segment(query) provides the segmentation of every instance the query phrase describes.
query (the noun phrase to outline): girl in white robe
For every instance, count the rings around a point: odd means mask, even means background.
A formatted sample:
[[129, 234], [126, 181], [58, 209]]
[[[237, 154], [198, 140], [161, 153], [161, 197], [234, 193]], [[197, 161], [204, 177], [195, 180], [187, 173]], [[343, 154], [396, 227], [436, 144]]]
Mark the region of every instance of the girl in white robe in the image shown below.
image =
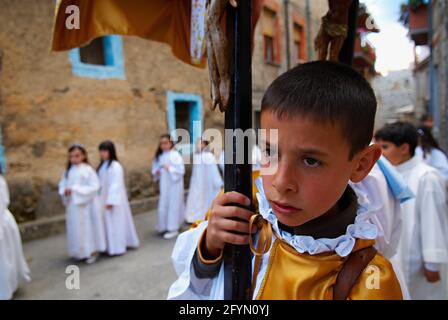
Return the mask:
[[69, 256], [78, 260], [86, 260], [87, 264], [95, 262], [100, 252], [106, 251], [105, 237], [103, 219], [99, 204], [98, 192], [100, 187], [98, 178], [95, 171], [88, 163], [86, 150], [82, 145], [74, 144], [69, 149], [69, 162], [67, 168], [62, 177], [59, 184], [59, 193], [62, 198], [66, 211], [67, 248]]
[[208, 142], [203, 140], [198, 140], [198, 152], [193, 155], [193, 165], [192, 174], [190, 182], [189, 192], [186, 205], [185, 216], [187, 223], [193, 223], [199, 220], [205, 220], [205, 215], [213, 201], [220, 191], [223, 185], [223, 180], [219, 171], [214, 155], [206, 149]]
[[443, 175], [446, 180], [448, 180], [448, 160], [446, 155], [440, 148], [437, 142], [433, 136], [430, 130], [426, 127], [423, 126], [418, 129], [419, 139], [419, 146], [417, 147], [415, 152], [418, 157], [426, 163], [439, 171]]
[[101, 207], [104, 213], [105, 224], [106, 228], [107, 249], [108, 255], [121, 255], [125, 253], [128, 248], [137, 248], [139, 245], [139, 241], [133, 220], [126, 190], [123, 169], [117, 158], [115, 146], [111, 141], [105, 141], [100, 144], [99, 148], [101, 160], [98, 170], [101, 188], [100, 189]]
[[182, 157], [177, 151], [173, 149], [174, 145], [169, 134], [161, 135], [158, 149], [152, 165], [152, 174], [154, 181], [159, 181], [160, 185], [160, 193], [158, 207], [158, 221], [157, 230], [166, 239], [172, 239], [178, 235], [181, 223], [184, 221], [184, 179], [185, 169]]
[[30, 273], [29, 268], [23, 254], [21, 239], [19, 230], [16, 222], [12, 214], [7, 208], [9, 205], [9, 191], [5, 180], [1, 173], [1, 166], [0, 169], [0, 300], [4, 300], [11, 299], [14, 293], [18, 288], [21, 282], [30, 281]]

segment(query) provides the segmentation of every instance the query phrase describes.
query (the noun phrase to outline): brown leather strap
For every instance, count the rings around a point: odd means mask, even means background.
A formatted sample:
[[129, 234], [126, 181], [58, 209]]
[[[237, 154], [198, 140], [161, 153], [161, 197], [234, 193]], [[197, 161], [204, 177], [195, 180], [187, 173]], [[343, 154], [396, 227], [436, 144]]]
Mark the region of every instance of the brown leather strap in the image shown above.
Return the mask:
[[349, 255], [344, 263], [342, 268], [337, 277], [336, 282], [333, 288], [333, 300], [346, 300], [355, 284], [364, 270], [371, 261], [375, 256], [378, 251], [372, 246], [354, 252]]

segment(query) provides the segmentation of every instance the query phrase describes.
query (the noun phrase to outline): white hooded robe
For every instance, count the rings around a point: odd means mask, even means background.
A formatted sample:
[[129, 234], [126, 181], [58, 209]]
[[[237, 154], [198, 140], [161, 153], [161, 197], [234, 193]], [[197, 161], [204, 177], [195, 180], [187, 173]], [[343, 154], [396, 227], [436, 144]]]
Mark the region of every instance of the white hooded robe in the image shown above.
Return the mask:
[[[405, 278], [412, 299], [446, 299], [446, 265], [448, 261], [448, 225], [444, 177], [436, 170], [415, 157], [396, 167], [403, 177], [411, 190], [416, 197], [402, 204], [402, 210], [403, 228], [396, 255], [391, 260], [394, 266], [400, 268]], [[429, 283], [423, 273], [424, 266], [428, 269], [436, 265], [443, 280], [436, 283]]]
[[[185, 169], [183, 160], [180, 154], [176, 150], [171, 150], [162, 153], [158, 158], [153, 161], [152, 168], [152, 174], [155, 180], [160, 180], [160, 193], [158, 207], [158, 221], [157, 230], [160, 232], [174, 232], [179, 230], [180, 226], [184, 219], [184, 179]], [[169, 170], [164, 169], [164, 165], [169, 165]]]
[[[68, 173], [64, 173], [59, 184], [59, 193], [62, 198], [66, 211], [66, 221], [67, 243], [68, 253], [70, 257], [80, 260], [88, 258], [94, 253], [105, 251], [106, 246], [105, 237], [104, 224], [98, 196], [98, 191], [100, 187], [97, 175], [93, 168], [87, 164], [83, 163], [78, 165], [74, 165], [69, 169]], [[64, 193], [66, 189], [71, 189], [71, 196], [65, 196]]]
[[214, 156], [211, 152], [205, 151], [193, 155], [193, 165], [192, 174], [190, 182], [189, 192], [186, 204], [185, 216], [187, 223], [193, 223], [199, 220], [205, 220], [205, 215], [213, 201], [220, 191], [223, 185], [223, 180], [220, 173]]
[[13, 294], [18, 288], [21, 282], [26, 281], [30, 281], [30, 273], [29, 268], [23, 254], [22, 244], [19, 229], [13, 216], [7, 208], [9, 205], [9, 191], [5, 180], [1, 174], [0, 177], [0, 300], [12, 299]]
[[[109, 166], [109, 161], [104, 161], [98, 172], [101, 186], [100, 190], [101, 208], [103, 210], [106, 230], [107, 249], [108, 255], [120, 255], [125, 253], [128, 248], [137, 248], [139, 245], [139, 241], [135, 227], [127, 195], [125, 184], [123, 168], [119, 162], [114, 160]], [[112, 209], [106, 209], [106, 205], [112, 205]]]

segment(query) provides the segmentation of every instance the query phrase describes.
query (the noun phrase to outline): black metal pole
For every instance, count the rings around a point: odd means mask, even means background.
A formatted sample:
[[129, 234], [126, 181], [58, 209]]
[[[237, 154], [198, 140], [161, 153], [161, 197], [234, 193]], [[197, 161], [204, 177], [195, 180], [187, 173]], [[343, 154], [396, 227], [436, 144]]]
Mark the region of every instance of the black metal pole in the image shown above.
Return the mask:
[[285, 39], [286, 43], [285, 48], [286, 52], [286, 56], [287, 70], [291, 69], [291, 54], [290, 33], [289, 12], [289, 0], [284, 0], [284, 12], [285, 18], [284, 16], [285, 30]]
[[353, 0], [349, 13], [348, 30], [347, 37], [341, 50], [339, 56], [339, 61], [348, 65], [352, 65], [354, 56], [355, 43], [357, 35], [357, 29], [359, 4], [359, 0]]
[[[251, 0], [238, 1], [238, 8], [229, 7], [227, 21], [228, 31], [233, 48], [231, 57], [232, 73], [232, 92], [230, 108], [225, 115], [225, 129], [240, 129], [244, 131], [252, 128], [252, 86], [251, 63]], [[225, 300], [250, 300], [251, 270], [251, 254], [249, 246], [226, 245], [224, 249], [224, 267], [225, 273], [224, 296]], [[237, 191], [252, 199], [252, 166], [249, 160], [251, 149], [249, 143], [245, 149], [244, 164], [236, 163], [237, 146], [233, 138], [231, 151], [225, 148], [225, 191]]]

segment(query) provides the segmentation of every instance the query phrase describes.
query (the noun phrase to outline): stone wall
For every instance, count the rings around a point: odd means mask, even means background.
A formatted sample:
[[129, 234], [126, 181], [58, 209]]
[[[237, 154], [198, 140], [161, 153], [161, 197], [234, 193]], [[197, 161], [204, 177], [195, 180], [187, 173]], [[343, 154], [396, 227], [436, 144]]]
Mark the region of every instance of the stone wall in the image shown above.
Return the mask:
[[439, 140], [441, 146], [444, 150], [448, 150], [448, 68], [448, 1], [443, 0], [441, 1], [433, 1], [433, 59], [435, 70], [435, 84], [438, 89], [433, 91], [437, 96], [436, 100], [437, 104], [436, 106], [438, 115], [435, 117], [436, 123], [435, 133]]
[[[97, 167], [98, 161], [97, 145], [104, 139], [112, 139], [116, 144], [120, 160], [124, 166], [129, 195], [132, 200], [145, 199], [157, 193], [156, 185], [152, 183], [149, 171], [159, 135], [167, 131], [167, 92], [171, 91], [201, 95], [204, 105], [203, 116], [205, 128], [223, 128], [223, 117], [220, 113], [208, 111], [210, 104], [208, 71], [189, 66], [175, 59], [167, 45], [132, 37], [123, 37], [126, 80], [111, 79], [101, 80], [74, 76], [68, 52], [54, 53], [50, 51], [55, 0], [0, 0], [0, 48], [3, 53], [3, 68], [0, 80], [1, 107], [0, 120], [7, 161], [7, 178], [11, 191], [11, 210], [20, 222], [44, 219], [60, 214], [63, 210], [57, 192], [57, 184], [66, 166], [67, 148], [73, 142], [83, 143], [87, 148], [92, 165]], [[266, 65], [263, 58], [262, 33], [259, 25], [256, 30], [253, 63], [254, 109], [258, 108], [264, 90], [278, 75], [286, 70], [284, 10], [282, 0], [271, 0], [280, 6], [279, 15], [281, 27], [281, 63], [277, 65]], [[320, 24], [320, 19], [327, 9], [327, 0], [311, 0], [310, 6], [311, 30], [310, 44], [312, 44]], [[291, 0], [290, 4], [291, 28], [294, 14], [306, 20], [306, 0]]]
[[223, 115], [209, 111], [209, 88], [208, 71], [189, 66], [175, 59], [166, 45], [133, 37], [123, 37], [126, 80], [100, 80], [74, 76], [67, 52], [57, 53], [50, 52], [54, 6], [54, 0], [0, 0], [0, 47], [3, 52], [3, 68], [0, 86], [2, 97], [1, 124], [7, 161], [7, 178], [11, 191], [11, 210], [20, 222], [47, 217], [61, 212], [62, 207], [57, 194], [57, 183], [65, 168], [67, 147], [74, 142], [81, 142], [87, 147], [92, 165], [98, 165], [97, 145], [104, 139], [111, 139], [116, 143], [119, 157], [125, 169], [130, 199], [138, 199], [147, 197], [156, 191], [149, 172], [159, 135], [167, 131], [166, 100], [167, 91], [183, 92], [199, 95], [203, 98], [205, 127], [223, 128]]

